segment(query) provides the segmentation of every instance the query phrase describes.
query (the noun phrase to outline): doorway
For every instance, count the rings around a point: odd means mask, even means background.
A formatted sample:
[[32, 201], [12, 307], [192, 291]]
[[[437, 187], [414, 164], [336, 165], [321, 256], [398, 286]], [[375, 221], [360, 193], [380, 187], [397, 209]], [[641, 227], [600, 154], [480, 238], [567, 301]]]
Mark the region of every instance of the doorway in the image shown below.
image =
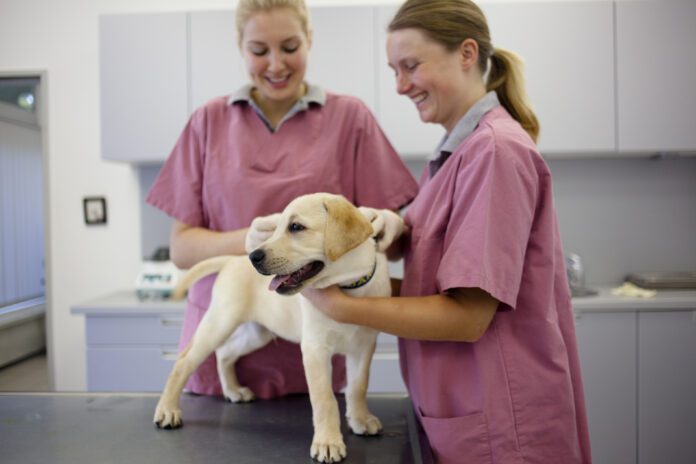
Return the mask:
[[[41, 116], [42, 99], [41, 92], [41, 75], [26, 75], [8, 76], [0, 75], [0, 373], [13, 369], [20, 363], [31, 358], [32, 364], [45, 371], [39, 375], [47, 381], [40, 386], [49, 389], [46, 356], [46, 287], [45, 270], [44, 155]], [[36, 361], [36, 355], [43, 358]]]

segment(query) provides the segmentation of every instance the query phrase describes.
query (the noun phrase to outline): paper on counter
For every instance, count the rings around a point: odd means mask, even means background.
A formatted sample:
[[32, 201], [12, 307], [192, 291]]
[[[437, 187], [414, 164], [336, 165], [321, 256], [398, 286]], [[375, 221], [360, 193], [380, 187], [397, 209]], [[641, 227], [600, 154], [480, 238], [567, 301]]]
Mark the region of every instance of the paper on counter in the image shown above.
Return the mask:
[[612, 289], [611, 291], [612, 295], [628, 297], [647, 298], [653, 297], [657, 294], [657, 290], [652, 290], [641, 288], [630, 282], [626, 282], [618, 287]]

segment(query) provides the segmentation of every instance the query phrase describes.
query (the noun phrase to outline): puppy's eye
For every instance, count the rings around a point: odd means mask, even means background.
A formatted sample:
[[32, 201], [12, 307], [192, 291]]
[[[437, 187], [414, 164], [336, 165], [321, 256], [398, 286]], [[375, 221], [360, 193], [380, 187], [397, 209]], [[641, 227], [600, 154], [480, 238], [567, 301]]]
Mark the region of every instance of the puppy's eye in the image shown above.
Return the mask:
[[303, 225], [293, 222], [288, 226], [288, 230], [291, 232], [298, 232], [306, 229], [305, 228]]

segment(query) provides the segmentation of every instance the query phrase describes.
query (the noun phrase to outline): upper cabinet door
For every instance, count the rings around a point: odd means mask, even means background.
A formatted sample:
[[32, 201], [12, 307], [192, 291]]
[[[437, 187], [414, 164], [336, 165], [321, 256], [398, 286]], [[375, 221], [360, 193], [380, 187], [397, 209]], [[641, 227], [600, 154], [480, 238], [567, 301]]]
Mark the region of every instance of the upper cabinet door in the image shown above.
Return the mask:
[[103, 159], [136, 162], [161, 161], [167, 157], [186, 122], [188, 114], [187, 70], [187, 22], [186, 13], [113, 15], [100, 17], [101, 146]]
[[396, 83], [394, 71], [388, 65], [388, 60], [386, 52], [387, 26], [396, 12], [399, 5], [377, 7], [377, 18], [376, 22], [377, 32], [377, 38], [374, 46], [377, 48], [377, 60], [371, 69], [377, 75], [378, 109], [377, 113], [380, 124], [398, 153], [404, 158], [418, 158], [423, 159], [433, 153], [444, 134], [444, 129], [439, 125], [422, 123], [414, 103], [406, 96], [398, 95], [396, 91]]
[[611, 0], [600, 1], [485, 3], [481, 6], [488, 19], [493, 45], [513, 51], [522, 57], [525, 63], [526, 86], [531, 104], [539, 119], [541, 128], [538, 146], [543, 155], [554, 155], [572, 152], [576, 154], [606, 153], [615, 151], [615, 112], [613, 32], [613, 14]]
[[218, 11], [190, 12], [191, 89], [191, 110], [196, 109], [212, 98], [232, 94], [240, 87], [249, 82], [245, 66], [238, 47], [235, 22], [235, 14], [233, 10], [222, 10]]
[[696, 151], [696, 53], [693, 48], [696, 41], [696, 1], [660, 1], [647, 1], [617, 1], [616, 6], [618, 102], [618, 147], [620, 151], [637, 152], [674, 151]]
[[321, 86], [325, 90], [335, 93], [351, 95], [360, 98], [374, 113], [376, 108], [375, 76], [373, 72], [375, 59], [374, 14], [374, 8], [366, 6], [354, 7], [316, 7], [310, 9], [310, 18], [313, 29], [313, 38], [309, 56], [307, 82]]

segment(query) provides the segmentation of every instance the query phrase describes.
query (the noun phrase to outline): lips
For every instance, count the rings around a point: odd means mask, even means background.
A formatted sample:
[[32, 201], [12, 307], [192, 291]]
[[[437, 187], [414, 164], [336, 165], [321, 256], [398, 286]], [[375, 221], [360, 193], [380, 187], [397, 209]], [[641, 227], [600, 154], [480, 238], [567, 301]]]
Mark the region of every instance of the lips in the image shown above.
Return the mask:
[[416, 95], [415, 95], [410, 99], [416, 104], [418, 104], [425, 100], [427, 98], [427, 94], [425, 93], [421, 93]]
[[303, 282], [316, 275], [323, 269], [324, 263], [320, 261], [313, 261], [294, 272], [286, 275], [276, 275], [271, 281], [269, 285], [269, 290], [274, 291], [280, 294], [294, 293], [301, 287]]
[[290, 75], [289, 75], [279, 78], [265, 77], [266, 82], [272, 87], [275, 88], [283, 88], [287, 86], [290, 80]]

